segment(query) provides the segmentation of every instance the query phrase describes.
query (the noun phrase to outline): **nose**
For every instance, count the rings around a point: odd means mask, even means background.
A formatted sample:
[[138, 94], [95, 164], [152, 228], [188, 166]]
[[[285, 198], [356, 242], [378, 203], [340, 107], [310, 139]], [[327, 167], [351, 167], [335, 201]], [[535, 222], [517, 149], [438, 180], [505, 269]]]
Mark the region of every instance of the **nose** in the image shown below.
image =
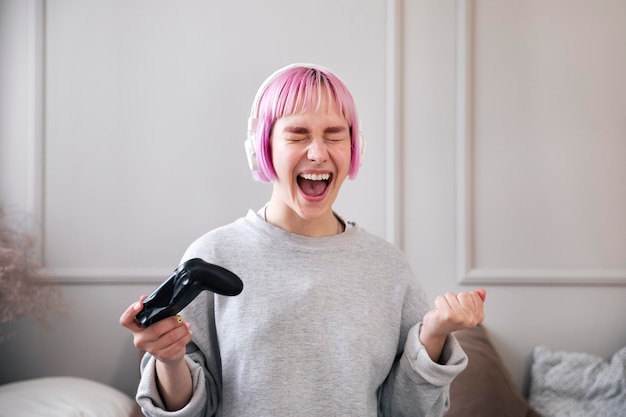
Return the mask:
[[327, 145], [324, 140], [318, 139], [313, 139], [310, 143], [307, 150], [307, 158], [312, 161], [319, 165], [327, 161], [328, 157], [328, 149]]

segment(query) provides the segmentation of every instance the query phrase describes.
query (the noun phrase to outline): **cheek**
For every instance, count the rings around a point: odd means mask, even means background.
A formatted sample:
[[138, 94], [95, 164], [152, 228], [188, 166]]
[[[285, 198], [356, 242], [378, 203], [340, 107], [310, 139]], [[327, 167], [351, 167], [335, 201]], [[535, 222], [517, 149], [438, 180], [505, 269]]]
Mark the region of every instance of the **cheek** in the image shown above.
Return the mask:
[[285, 147], [279, 147], [281, 146], [273, 148], [272, 154], [272, 159], [275, 171], [280, 177], [281, 174], [286, 175], [295, 167], [298, 161], [298, 157], [293, 152], [289, 152]]
[[349, 145], [348, 147], [341, 149], [337, 154], [336, 159], [336, 163], [340, 166], [340, 170], [342, 171], [346, 171], [346, 173], [349, 169], [352, 157], [351, 147]]

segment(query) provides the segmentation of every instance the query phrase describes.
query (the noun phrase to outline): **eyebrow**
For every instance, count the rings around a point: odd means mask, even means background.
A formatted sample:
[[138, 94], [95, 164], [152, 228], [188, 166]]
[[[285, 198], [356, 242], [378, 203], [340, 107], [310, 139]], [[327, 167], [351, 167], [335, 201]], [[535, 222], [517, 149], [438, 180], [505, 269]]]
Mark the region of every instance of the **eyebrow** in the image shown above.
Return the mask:
[[[309, 133], [309, 129], [305, 127], [299, 126], [287, 126], [282, 130], [287, 133], [301, 134], [305, 134]], [[343, 126], [331, 126], [324, 129], [324, 133], [339, 133], [347, 131], [347, 127]]]

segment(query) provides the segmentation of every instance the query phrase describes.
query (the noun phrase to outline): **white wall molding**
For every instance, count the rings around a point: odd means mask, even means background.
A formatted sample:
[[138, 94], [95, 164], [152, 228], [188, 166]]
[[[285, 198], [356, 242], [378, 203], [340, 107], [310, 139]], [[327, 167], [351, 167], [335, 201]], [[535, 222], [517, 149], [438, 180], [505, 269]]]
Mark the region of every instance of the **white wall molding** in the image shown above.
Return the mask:
[[547, 269], [513, 268], [509, 269], [491, 268], [470, 268], [463, 277], [462, 283], [473, 284], [568, 284], [591, 285], [626, 285], [626, 271], [618, 269]]
[[457, 281], [461, 284], [565, 284], [590, 285], [626, 285], [626, 269], [593, 268], [589, 269], [555, 268], [502, 268], [480, 267], [475, 264], [474, 200], [473, 133], [474, 98], [473, 71], [473, 46], [474, 0], [457, 0], [457, 29], [456, 72], [457, 82], [456, 105], [456, 122], [457, 126], [456, 137], [457, 153], [456, 157], [457, 205], [456, 217], [457, 221], [456, 247], [457, 251]]
[[27, 213], [28, 219], [19, 226], [27, 233], [40, 234], [43, 203], [41, 198], [43, 191], [43, 119], [44, 45], [44, 0], [6, 1], [1, 7], [3, 40], [0, 60], [2, 63], [0, 89], [3, 94], [1, 106], [3, 110], [0, 119], [0, 173], [3, 177], [0, 191], [3, 204], [8, 213]]
[[159, 284], [169, 277], [173, 271], [165, 268], [156, 268], [138, 267], [134, 268], [84, 267], [71, 267], [67, 268], [43, 268], [40, 273], [47, 278], [62, 285], [100, 285], [104, 284], [108, 285], [113, 284], [119, 285], [148, 284]]
[[458, 0], [457, 5], [456, 28], [457, 32], [456, 57], [456, 146], [456, 169], [457, 197], [456, 201], [457, 225], [456, 231], [457, 267], [457, 276], [460, 283], [467, 282], [468, 272], [472, 272], [472, 224], [471, 179], [472, 175], [470, 151], [471, 129], [471, 118], [469, 113], [471, 109], [470, 100], [472, 95], [471, 88], [471, 46], [472, 20], [470, 14], [470, 5], [468, 1]]
[[[44, 157], [45, 95], [45, 4], [44, 0], [30, 0], [28, 4], [28, 32], [27, 77], [28, 82], [27, 89], [27, 133], [26, 137], [28, 157], [26, 171], [27, 196], [26, 207], [27, 212], [32, 214], [33, 218], [40, 223], [38, 229], [31, 232], [44, 233], [45, 229], [43, 224], [44, 214]], [[44, 259], [43, 235], [38, 241], [36, 253], [40, 259]]]
[[385, 116], [386, 158], [385, 168], [386, 182], [386, 213], [386, 239], [403, 250], [404, 240], [402, 232], [403, 204], [402, 196], [403, 182], [403, 165], [402, 144], [403, 138], [402, 125], [402, 94], [403, 74], [402, 69], [403, 65], [402, 54], [403, 44], [402, 39], [403, 25], [402, 0], [387, 0], [386, 33], [386, 112]]

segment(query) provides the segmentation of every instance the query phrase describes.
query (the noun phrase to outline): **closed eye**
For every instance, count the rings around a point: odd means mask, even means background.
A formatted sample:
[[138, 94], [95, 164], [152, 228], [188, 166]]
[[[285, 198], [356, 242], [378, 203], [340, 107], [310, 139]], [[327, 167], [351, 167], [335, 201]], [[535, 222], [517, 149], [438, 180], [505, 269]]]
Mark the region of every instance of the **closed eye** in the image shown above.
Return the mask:
[[325, 139], [328, 141], [334, 142], [338, 142], [346, 140], [348, 140], [350, 139], [346, 136], [340, 135], [342, 136], [327, 136]]
[[290, 136], [284, 139], [288, 142], [297, 143], [304, 141], [308, 139], [308, 136], [304, 136]]

